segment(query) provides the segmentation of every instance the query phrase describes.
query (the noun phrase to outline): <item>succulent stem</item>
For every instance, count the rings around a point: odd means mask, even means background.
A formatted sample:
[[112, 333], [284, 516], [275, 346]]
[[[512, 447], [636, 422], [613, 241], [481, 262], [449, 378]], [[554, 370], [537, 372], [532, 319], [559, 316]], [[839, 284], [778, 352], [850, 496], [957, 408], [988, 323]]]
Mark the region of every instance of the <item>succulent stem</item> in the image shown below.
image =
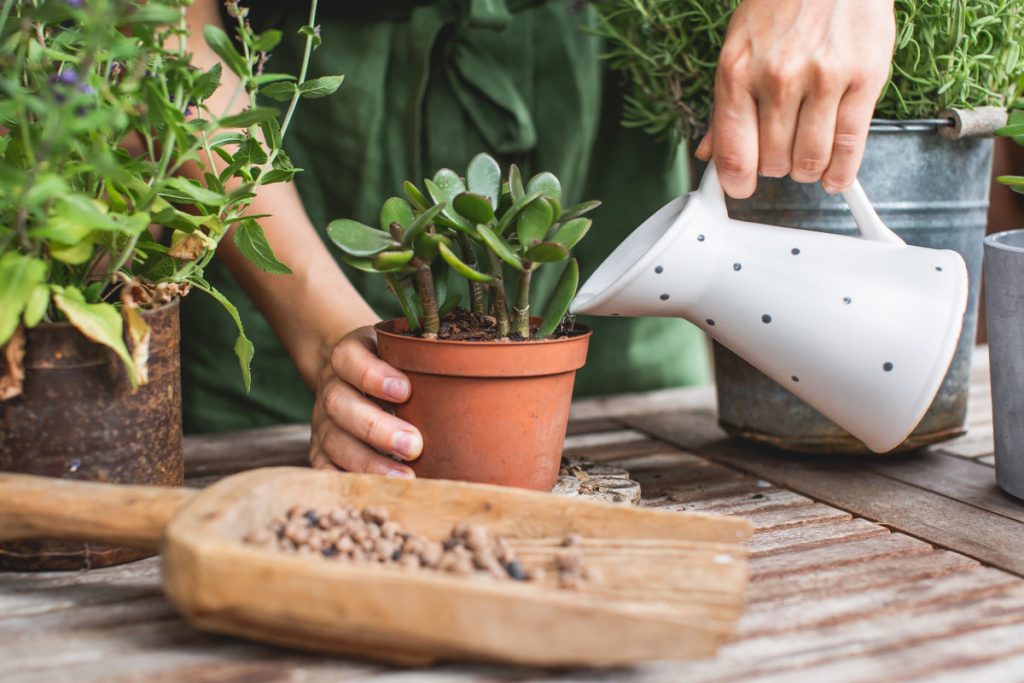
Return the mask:
[[513, 330], [525, 339], [530, 338], [530, 305], [529, 300], [532, 269], [532, 263], [524, 263], [524, 269], [520, 274], [514, 309]]
[[439, 331], [440, 324], [432, 274], [428, 263], [421, 259], [417, 259], [416, 264], [415, 281], [423, 312], [422, 325], [423, 337], [435, 340]]
[[[479, 270], [479, 267], [475, 251], [472, 246], [470, 239], [465, 233], [459, 232], [458, 237], [462, 255], [462, 259], [468, 266], [474, 270]], [[482, 283], [470, 280], [468, 284], [470, 296], [471, 310], [475, 313], [484, 313], [485, 309], [484, 304], [484, 292]]]
[[510, 325], [503, 278], [503, 261], [489, 248], [487, 252], [489, 260], [490, 272], [495, 278], [491, 285], [491, 303], [492, 313], [495, 317], [497, 322], [497, 334], [499, 338], [507, 337], [510, 332]]

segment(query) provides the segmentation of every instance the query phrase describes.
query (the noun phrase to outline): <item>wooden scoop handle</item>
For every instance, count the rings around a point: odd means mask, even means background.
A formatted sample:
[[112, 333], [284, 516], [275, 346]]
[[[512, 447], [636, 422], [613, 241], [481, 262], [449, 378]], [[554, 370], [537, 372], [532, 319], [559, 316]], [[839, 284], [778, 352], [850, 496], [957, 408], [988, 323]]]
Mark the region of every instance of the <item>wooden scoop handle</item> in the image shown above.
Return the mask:
[[123, 545], [146, 549], [158, 549], [164, 528], [176, 512], [198, 492], [189, 489], [149, 486], [135, 486], [73, 481], [22, 474], [0, 473], [0, 541], [31, 539], [49, 539], [78, 540]]

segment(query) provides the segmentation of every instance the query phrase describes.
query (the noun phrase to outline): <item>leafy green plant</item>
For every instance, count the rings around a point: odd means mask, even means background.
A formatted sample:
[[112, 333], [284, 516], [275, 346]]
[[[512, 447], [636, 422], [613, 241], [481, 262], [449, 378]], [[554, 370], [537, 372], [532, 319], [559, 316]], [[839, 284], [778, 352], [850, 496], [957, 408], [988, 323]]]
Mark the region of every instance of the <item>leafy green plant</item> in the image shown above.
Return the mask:
[[[1017, 101], [1017, 109], [1009, 114], [1007, 125], [997, 130], [995, 134], [1013, 139], [1019, 145], [1024, 146], [1024, 99]], [[1024, 176], [1016, 175], [1004, 175], [997, 177], [998, 181], [1004, 184], [1017, 193], [1024, 194]]]
[[[549, 338], [562, 324], [578, 285], [579, 268], [569, 252], [591, 228], [591, 220], [583, 216], [601, 204], [591, 200], [563, 211], [561, 184], [552, 173], [540, 173], [524, 183], [517, 166], [511, 165], [504, 179], [498, 162], [485, 153], [472, 158], [464, 177], [449, 169], [441, 169], [420, 188], [411, 182], [404, 183], [404, 196], [387, 199], [380, 212], [380, 230], [346, 218], [332, 221], [326, 230], [349, 264], [364, 271], [384, 274], [412, 329], [421, 331], [425, 337], [436, 338], [441, 316], [461, 302], [461, 294], [447, 291], [442, 274], [449, 268], [466, 280], [471, 312], [493, 315], [498, 337]], [[533, 273], [542, 266], [567, 261], [538, 327], [531, 330], [530, 286]], [[514, 297], [507, 296], [506, 287], [514, 282]]]
[[[224, 3], [235, 23], [232, 34], [209, 24], [203, 31], [206, 42], [241, 82], [225, 111], [213, 111], [207, 102], [221, 82], [221, 65], [202, 72], [189, 62], [185, 11], [191, 0], [5, 0], [0, 13], [0, 126], [6, 129], [0, 145], [0, 346], [20, 329], [51, 321], [68, 321], [95, 342], [110, 347], [123, 360], [133, 385], [145, 380], [145, 342], [150, 332], [138, 311], [139, 306], [154, 305], [195, 288], [217, 298], [239, 326], [235, 348], [247, 388], [253, 350], [234, 306], [202, 277], [220, 242], [230, 234], [240, 251], [265, 272], [285, 274], [291, 271], [273, 255], [258, 219], [247, 210], [259, 186], [290, 180], [298, 171], [281, 148], [299, 98], [327, 96], [340, 86], [341, 76], [307, 78], [309, 55], [321, 41], [315, 26], [316, 0], [311, 5], [308, 25], [304, 26], [305, 55], [299, 76], [265, 71], [268, 55], [283, 36], [276, 29], [255, 34], [246, 19], [249, 10], [233, 0]], [[259, 95], [288, 103], [284, 114], [257, 101]], [[165, 240], [146, 228], [153, 224], [170, 229]], [[126, 327], [134, 351], [130, 353], [123, 337]]]
[[[1007, 106], [1015, 92], [1016, 82], [1024, 70], [1020, 36], [1024, 33], [1024, 6], [1017, 0], [895, 0], [897, 35], [890, 79], [875, 109], [877, 118], [905, 119], [932, 118], [945, 108], [969, 108], [986, 105]], [[599, 0], [599, 20], [594, 30], [607, 41], [606, 57], [612, 67], [626, 75], [629, 85], [623, 123], [655, 133], [673, 132], [685, 140], [701, 136], [710, 117], [715, 69], [729, 19], [741, 0]]]

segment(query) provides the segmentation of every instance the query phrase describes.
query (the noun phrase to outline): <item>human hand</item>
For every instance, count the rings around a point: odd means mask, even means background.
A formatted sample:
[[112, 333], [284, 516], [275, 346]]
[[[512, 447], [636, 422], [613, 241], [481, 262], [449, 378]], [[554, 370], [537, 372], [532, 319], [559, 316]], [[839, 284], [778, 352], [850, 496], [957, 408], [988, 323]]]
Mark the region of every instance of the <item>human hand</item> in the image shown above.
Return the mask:
[[415, 477], [411, 468], [387, 456], [394, 456], [408, 461], [419, 457], [423, 446], [422, 437], [417, 429], [386, 411], [375, 399], [385, 402], [400, 403], [408, 400], [411, 390], [408, 378], [376, 356], [376, 340], [371, 326], [355, 329], [335, 345], [320, 375], [311, 422], [312, 430], [309, 459], [312, 466], [319, 469], [336, 469], [403, 477]]
[[732, 15], [716, 72], [714, 108], [710, 129], [695, 153], [702, 160], [714, 159], [723, 189], [734, 198], [748, 198], [756, 188], [757, 176], [782, 177], [788, 174], [797, 182], [822, 182], [824, 189], [832, 194], [848, 187], [856, 178], [876, 101], [888, 78], [895, 35], [894, 0], [744, 0]]

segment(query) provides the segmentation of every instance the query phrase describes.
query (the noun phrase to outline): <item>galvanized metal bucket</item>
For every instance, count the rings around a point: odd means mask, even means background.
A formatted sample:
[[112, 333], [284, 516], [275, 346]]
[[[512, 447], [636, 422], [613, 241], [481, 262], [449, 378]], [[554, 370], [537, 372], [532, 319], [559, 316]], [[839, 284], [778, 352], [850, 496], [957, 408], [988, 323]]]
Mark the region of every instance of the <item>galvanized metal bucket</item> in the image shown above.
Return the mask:
[[[958, 251], [968, 266], [970, 285], [968, 306], [955, 356], [938, 394], [919, 426], [895, 451], [908, 450], [964, 434], [969, 382], [969, 369], [976, 331], [983, 240], [986, 224], [993, 145], [992, 139], [970, 138], [951, 140], [938, 135], [939, 121], [874, 122], [858, 177], [882, 220], [909, 244]], [[730, 434], [792, 451], [830, 453], [870, 453], [864, 444], [725, 348], [716, 344], [714, 354], [720, 423]], [[818, 184], [800, 184], [787, 179], [761, 178], [754, 196], [746, 200], [728, 200], [730, 216], [741, 220], [851, 235], [857, 234], [856, 226], [841, 197], [827, 195]]]

